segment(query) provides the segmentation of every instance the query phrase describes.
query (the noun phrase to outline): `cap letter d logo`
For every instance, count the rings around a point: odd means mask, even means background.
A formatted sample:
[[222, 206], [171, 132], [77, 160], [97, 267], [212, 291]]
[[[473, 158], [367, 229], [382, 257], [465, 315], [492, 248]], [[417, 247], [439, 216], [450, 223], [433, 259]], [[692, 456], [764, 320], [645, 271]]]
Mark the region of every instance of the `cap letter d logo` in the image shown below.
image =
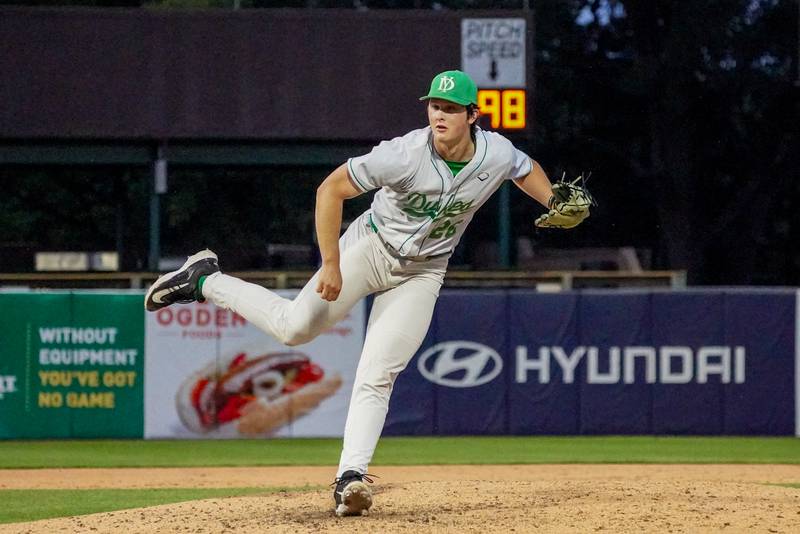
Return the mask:
[[445, 76], [441, 76], [438, 90], [445, 92], [452, 90], [454, 87], [454, 81], [453, 77]]

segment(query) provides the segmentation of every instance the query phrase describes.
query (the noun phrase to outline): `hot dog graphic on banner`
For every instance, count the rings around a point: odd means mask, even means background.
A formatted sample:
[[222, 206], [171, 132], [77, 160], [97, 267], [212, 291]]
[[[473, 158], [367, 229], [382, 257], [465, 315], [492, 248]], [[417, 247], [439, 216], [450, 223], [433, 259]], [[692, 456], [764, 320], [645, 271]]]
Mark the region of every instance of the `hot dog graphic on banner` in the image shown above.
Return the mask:
[[[156, 313], [146, 315], [145, 408], [145, 438], [242, 438], [342, 436], [349, 397], [364, 337], [364, 305], [363, 301], [342, 321], [306, 345], [286, 347], [230, 311], [205, 303], [165, 308]], [[283, 291], [282, 296], [292, 299], [296, 292]]]

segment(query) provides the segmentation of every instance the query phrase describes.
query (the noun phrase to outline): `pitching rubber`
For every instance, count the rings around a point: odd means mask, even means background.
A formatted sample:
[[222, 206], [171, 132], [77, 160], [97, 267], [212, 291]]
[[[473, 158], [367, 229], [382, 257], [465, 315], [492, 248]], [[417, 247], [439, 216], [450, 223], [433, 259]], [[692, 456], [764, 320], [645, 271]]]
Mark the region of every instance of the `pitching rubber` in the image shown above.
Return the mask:
[[372, 497], [370, 489], [364, 482], [358, 481], [354, 481], [346, 486], [342, 495], [342, 504], [339, 504], [335, 512], [337, 517], [366, 515], [372, 504]]

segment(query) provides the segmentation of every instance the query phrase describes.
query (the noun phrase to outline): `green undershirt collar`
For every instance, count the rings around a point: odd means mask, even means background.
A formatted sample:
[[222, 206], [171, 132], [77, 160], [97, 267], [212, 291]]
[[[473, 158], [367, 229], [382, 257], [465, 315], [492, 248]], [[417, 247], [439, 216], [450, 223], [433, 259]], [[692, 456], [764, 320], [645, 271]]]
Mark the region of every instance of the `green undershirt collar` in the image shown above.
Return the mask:
[[447, 165], [451, 171], [454, 177], [470, 162], [468, 161], [464, 161], [460, 162], [444, 160]]

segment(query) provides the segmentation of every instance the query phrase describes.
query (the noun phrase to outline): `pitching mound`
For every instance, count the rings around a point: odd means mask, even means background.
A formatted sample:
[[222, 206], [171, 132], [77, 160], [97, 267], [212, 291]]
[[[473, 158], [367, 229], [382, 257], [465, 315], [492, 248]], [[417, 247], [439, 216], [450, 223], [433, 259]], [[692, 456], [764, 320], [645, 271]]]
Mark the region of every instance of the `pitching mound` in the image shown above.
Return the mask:
[[[0, 526], [0, 532], [110, 532], [143, 533], [182, 532], [202, 533], [323, 532], [488, 532], [642, 532], [697, 532], [721, 531], [800, 532], [800, 489], [768, 485], [800, 482], [800, 466], [768, 465], [548, 465], [540, 466], [454, 466], [376, 467], [375, 502], [371, 515], [359, 518], [334, 518], [330, 491], [289, 492], [225, 499], [213, 499], [139, 509]], [[331, 482], [331, 468], [279, 468], [151, 469], [108, 469], [2, 471], [1, 488], [216, 487], [269, 486], [319, 486]]]

